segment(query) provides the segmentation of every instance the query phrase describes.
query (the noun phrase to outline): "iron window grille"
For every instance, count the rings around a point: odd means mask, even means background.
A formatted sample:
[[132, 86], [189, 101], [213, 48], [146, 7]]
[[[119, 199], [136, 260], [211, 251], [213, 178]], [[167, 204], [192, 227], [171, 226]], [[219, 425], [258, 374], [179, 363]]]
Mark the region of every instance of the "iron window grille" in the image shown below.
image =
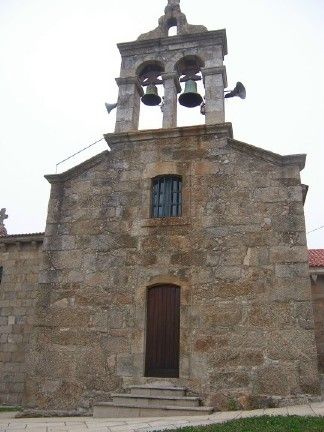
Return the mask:
[[182, 210], [182, 180], [180, 176], [171, 176], [159, 176], [154, 178], [152, 182], [152, 218], [169, 217], [174, 217], [181, 216]]

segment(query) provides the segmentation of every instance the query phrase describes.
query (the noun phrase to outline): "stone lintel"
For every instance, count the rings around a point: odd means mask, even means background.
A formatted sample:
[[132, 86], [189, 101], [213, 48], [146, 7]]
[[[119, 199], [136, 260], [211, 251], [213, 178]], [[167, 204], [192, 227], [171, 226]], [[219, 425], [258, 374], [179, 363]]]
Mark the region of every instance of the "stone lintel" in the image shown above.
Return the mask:
[[232, 139], [229, 139], [229, 144], [234, 148], [245, 153], [248, 153], [257, 157], [281, 166], [295, 165], [299, 166], [300, 172], [304, 168], [306, 159], [306, 154], [281, 155], [249, 144]]
[[99, 154], [89, 159], [70, 169], [62, 173], [58, 174], [51, 174], [43, 176], [50, 184], [63, 182], [80, 174], [99, 164], [110, 152], [106, 150]]
[[144, 95], [143, 89], [138, 78], [139, 77], [134, 77], [130, 76], [132, 77], [119, 77], [115, 79], [117, 84], [119, 87], [123, 85], [131, 84], [135, 84], [137, 90], [141, 97], [142, 96]]
[[210, 31], [199, 33], [195, 33], [163, 38], [138, 40], [136, 41], [116, 44], [122, 56], [129, 55], [136, 56], [137, 52], [145, 50], [152, 52], [156, 46], [168, 48], [169, 47], [172, 51], [172, 46], [180, 47], [178, 46], [194, 42], [198, 46], [203, 47], [207, 45], [222, 45], [223, 58], [227, 53], [227, 43], [226, 32], [225, 28], [220, 30]]
[[178, 93], [180, 93], [182, 89], [180, 84], [178, 74], [175, 72], [165, 72], [167, 73], [162, 73], [161, 75], [163, 82], [167, 81], [168, 80], [174, 80], [174, 83]]
[[104, 137], [109, 146], [120, 144], [124, 144], [127, 142], [138, 142], [150, 140], [174, 138], [194, 136], [213, 135], [217, 135], [220, 137], [226, 137], [233, 138], [232, 123], [221, 123], [223, 124], [205, 125], [197, 125], [193, 126], [161, 129], [154, 129], [137, 131], [125, 133], [113, 133], [105, 134]]
[[43, 243], [44, 235], [44, 233], [32, 233], [30, 234], [17, 234], [0, 237], [0, 244], [12, 244], [21, 245], [21, 243], [29, 243], [33, 244], [38, 243]]
[[218, 66], [220, 67], [203, 68], [201, 69], [202, 75], [204, 80], [205, 78], [205, 76], [222, 74], [224, 88], [226, 88], [228, 86], [227, 79], [226, 67], [224, 66]]

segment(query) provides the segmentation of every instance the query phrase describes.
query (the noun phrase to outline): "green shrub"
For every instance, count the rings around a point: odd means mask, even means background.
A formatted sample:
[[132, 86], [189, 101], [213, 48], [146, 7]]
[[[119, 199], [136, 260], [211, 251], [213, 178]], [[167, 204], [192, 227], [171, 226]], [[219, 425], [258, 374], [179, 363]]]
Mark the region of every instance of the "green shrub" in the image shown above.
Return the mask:
[[12, 412], [21, 411], [22, 409], [22, 407], [18, 406], [0, 406], [0, 412]]

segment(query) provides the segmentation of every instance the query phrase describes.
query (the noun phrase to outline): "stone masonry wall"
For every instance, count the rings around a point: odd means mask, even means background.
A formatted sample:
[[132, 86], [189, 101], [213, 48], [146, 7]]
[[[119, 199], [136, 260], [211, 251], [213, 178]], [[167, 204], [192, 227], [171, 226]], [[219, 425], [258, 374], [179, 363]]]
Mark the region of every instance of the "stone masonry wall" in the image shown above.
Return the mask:
[[312, 281], [312, 294], [314, 314], [315, 330], [315, 334], [318, 356], [318, 361], [320, 372], [324, 374], [324, 275], [318, 275], [316, 281], [317, 282]]
[[25, 379], [25, 355], [32, 325], [32, 318], [34, 309], [39, 268], [41, 254], [42, 236], [36, 236], [33, 241], [31, 237], [27, 241], [19, 242], [19, 236], [0, 238], [0, 264], [3, 268], [3, 274], [0, 286], [0, 405], [18, 405], [22, 403]]
[[[145, 313], [147, 287], [159, 283], [175, 284], [181, 287], [180, 349], [180, 379], [168, 380], [188, 387], [218, 409], [228, 409], [234, 402], [243, 406], [269, 404], [317, 394], [319, 387], [303, 208], [298, 159], [280, 157], [229, 138], [229, 125], [206, 127], [202, 126], [106, 136], [112, 149], [61, 175], [47, 176], [52, 186], [44, 245], [45, 260], [40, 275], [39, 300], [30, 353], [25, 403], [29, 407], [76, 410], [89, 408], [95, 400], [108, 400], [111, 394], [127, 385], [153, 381], [144, 377]], [[150, 198], [152, 177], [162, 174], [177, 174], [183, 177], [183, 215], [178, 218], [150, 219]]]

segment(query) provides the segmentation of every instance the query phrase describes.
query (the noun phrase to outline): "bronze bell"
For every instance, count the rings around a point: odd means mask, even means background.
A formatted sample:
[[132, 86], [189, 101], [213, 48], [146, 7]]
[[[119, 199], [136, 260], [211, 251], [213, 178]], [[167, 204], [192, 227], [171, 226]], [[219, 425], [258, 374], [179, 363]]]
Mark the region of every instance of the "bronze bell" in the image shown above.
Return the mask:
[[197, 85], [195, 81], [193, 80], [189, 80], [185, 82], [185, 87], [184, 91], [179, 97], [179, 103], [184, 106], [190, 108], [198, 106], [203, 102], [203, 98], [201, 96], [197, 91]]
[[149, 84], [147, 87], [145, 95], [141, 98], [141, 100], [145, 105], [150, 106], [156, 106], [160, 104], [161, 102], [161, 98], [159, 97], [157, 87], [153, 84]]

